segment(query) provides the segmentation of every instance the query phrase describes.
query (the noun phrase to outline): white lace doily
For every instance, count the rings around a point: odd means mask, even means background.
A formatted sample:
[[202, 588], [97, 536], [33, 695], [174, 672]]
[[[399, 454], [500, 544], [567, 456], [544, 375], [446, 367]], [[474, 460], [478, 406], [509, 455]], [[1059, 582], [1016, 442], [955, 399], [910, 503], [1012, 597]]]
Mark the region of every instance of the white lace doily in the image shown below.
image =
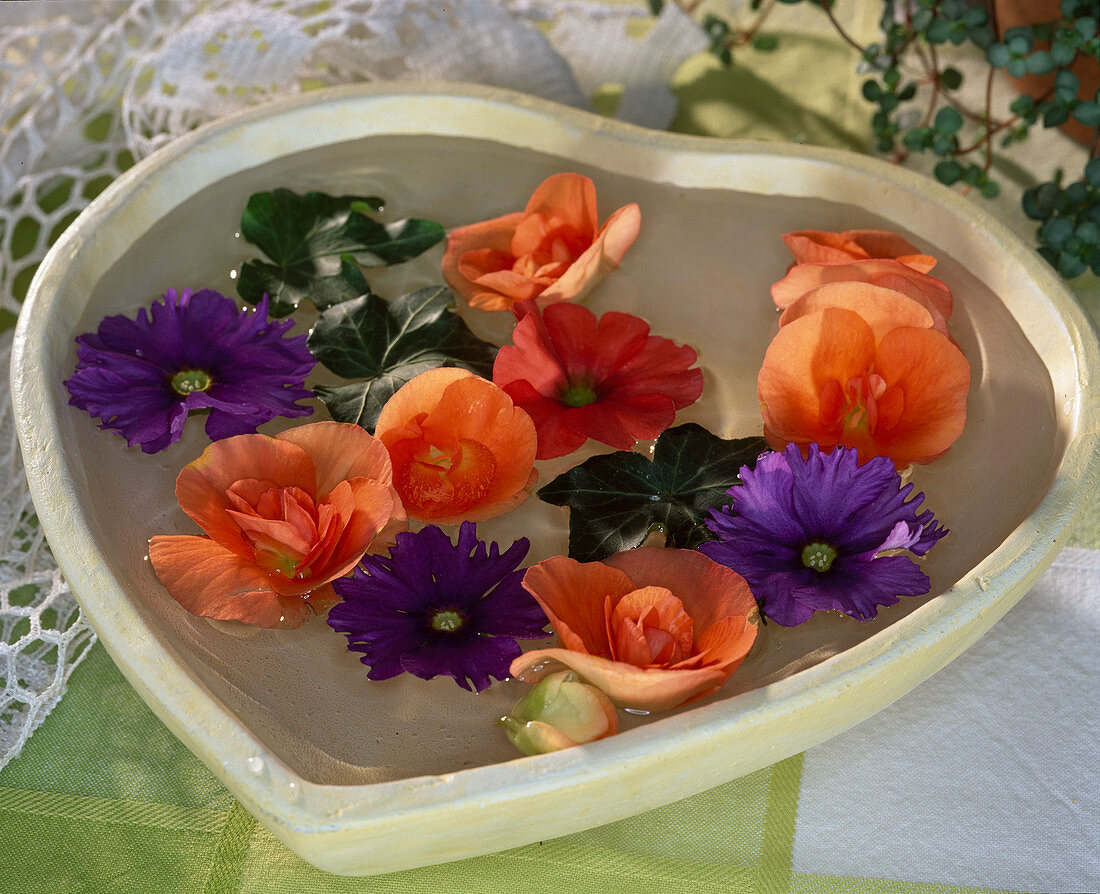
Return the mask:
[[[677, 108], [668, 81], [683, 60], [707, 46], [703, 32], [673, 3], [650, 28], [636, 28], [647, 7], [556, 0], [311, 0], [40, 0], [0, 4], [0, 310], [16, 315], [34, 270], [62, 229], [124, 168], [178, 135], [219, 116], [274, 97], [339, 83], [386, 80], [450, 80], [504, 86], [580, 107], [591, 107], [593, 95], [610, 87], [619, 97], [616, 117], [659, 129], [669, 125]], [[14, 756], [61, 695], [69, 675], [93, 638], [46, 547], [27, 495], [8, 396], [9, 332], [0, 343], [0, 441], [4, 448], [0, 508], [0, 767]]]

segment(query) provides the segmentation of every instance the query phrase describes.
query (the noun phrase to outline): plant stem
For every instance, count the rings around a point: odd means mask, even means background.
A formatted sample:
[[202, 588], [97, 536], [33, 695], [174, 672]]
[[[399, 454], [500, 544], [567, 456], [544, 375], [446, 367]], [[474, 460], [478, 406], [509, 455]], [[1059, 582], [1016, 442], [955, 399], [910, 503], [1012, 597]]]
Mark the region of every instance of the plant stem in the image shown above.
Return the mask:
[[860, 45], [855, 39], [851, 37], [840, 23], [834, 14], [829, 4], [825, 3], [821, 7], [829, 19], [832, 25], [842, 39], [862, 55], [866, 53], [866, 48]]

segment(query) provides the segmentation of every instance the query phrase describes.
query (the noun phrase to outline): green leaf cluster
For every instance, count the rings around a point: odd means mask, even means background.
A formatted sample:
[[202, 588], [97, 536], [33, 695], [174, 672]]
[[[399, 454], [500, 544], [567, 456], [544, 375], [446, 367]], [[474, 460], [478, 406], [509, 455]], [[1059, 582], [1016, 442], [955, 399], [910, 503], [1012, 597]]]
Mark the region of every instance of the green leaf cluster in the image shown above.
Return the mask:
[[[930, 153], [937, 158], [933, 174], [942, 184], [966, 186], [991, 199], [1000, 193], [1000, 186], [990, 175], [995, 138], [1003, 148], [1026, 140], [1032, 126], [1056, 127], [1071, 121], [1100, 130], [1100, 90], [1094, 97], [1079, 97], [1080, 79], [1070, 69], [1079, 59], [1100, 60], [1100, 11], [1095, 0], [1061, 0], [1058, 20], [1007, 29], [999, 39], [987, 9], [966, 0], [882, 0], [881, 39], [860, 48], [859, 72], [868, 74], [861, 87], [863, 97], [872, 105], [871, 127], [877, 149], [902, 161], [907, 153]], [[976, 47], [993, 69], [1002, 69], [1014, 78], [1029, 74], [1053, 76], [1051, 89], [1041, 97], [1019, 96], [1009, 106], [1011, 117], [999, 122], [990, 108], [966, 121], [950, 95], [964, 84], [961, 70], [938, 64], [936, 48], [946, 44]], [[1059, 202], [1084, 209], [1057, 215], [1040, 229], [1040, 250], [1068, 277], [1091, 267], [1091, 192], [1079, 202], [1082, 187], [1070, 185]], [[903, 75], [914, 49], [931, 82], [930, 106], [922, 112], [907, 105], [918, 98], [917, 82]], [[728, 46], [729, 24], [710, 13], [703, 24], [715, 52], [718, 45]], [[1034, 217], [1038, 207], [1033, 189], [1027, 213]], [[1052, 182], [1039, 187], [1047, 196], [1055, 186]], [[814, 5], [830, 8], [833, 3], [813, 0]], [[851, 36], [840, 31], [847, 42], [855, 44]]]
[[569, 556], [580, 561], [595, 561], [642, 544], [655, 527], [664, 531], [668, 547], [693, 548], [713, 537], [704, 525], [708, 510], [730, 502], [726, 492], [738, 483], [741, 466], [753, 466], [758, 455], [768, 448], [762, 438], [721, 439], [695, 423], [689, 423], [666, 430], [655, 442], [652, 460], [636, 452], [621, 451], [593, 457], [562, 474], [538, 491], [538, 497], [551, 504], [569, 507]]
[[287, 316], [308, 298], [320, 311], [370, 291], [360, 268], [390, 265], [412, 259], [442, 240], [445, 233], [440, 223], [412, 218], [384, 223], [369, 215], [382, 209], [382, 200], [375, 197], [333, 196], [320, 192], [296, 193], [285, 188], [251, 195], [241, 219], [241, 235], [261, 250], [268, 260], [252, 259], [243, 265], [237, 280], [239, 296], [255, 304], [267, 293], [272, 317]]
[[1081, 275], [1089, 269], [1100, 276], [1100, 158], [1093, 158], [1086, 166], [1083, 179], [1062, 187], [1063, 171], [1058, 171], [1052, 181], [1046, 182], [1026, 191], [1023, 198], [1023, 207], [1028, 217], [1041, 222], [1038, 232], [1039, 252], [1067, 279]]
[[454, 310], [454, 300], [448, 288], [425, 287], [388, 302], [372, 293], [333, 306], [322, 313], [308, 337], [307, 346], [321, 364], [341, 377], [356, 380], [343, 385], [314, 387], [314, 392], [336, 421], [352, 423], [373, 431], [383, 405], [404, 383], [421, 372], [443, 366], [458, 366], [489, 377], [497, 348], [475, 337]]

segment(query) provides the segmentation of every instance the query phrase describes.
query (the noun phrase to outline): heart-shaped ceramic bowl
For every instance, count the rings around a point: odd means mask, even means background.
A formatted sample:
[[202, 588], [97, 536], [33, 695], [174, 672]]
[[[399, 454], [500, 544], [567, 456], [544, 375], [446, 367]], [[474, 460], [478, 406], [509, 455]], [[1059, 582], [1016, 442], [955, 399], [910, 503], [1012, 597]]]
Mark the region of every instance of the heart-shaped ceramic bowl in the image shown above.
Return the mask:
[[[65, 232], [39, 270], [19, 323], [11, 369], [15, 407], [29, 484], [57, 560], [106, 647], [137, 691], [169, 726], [279, 838], [314, 864], [337, 873], [377, 873], [475, 855], [589, 827], [690, 795], [820, 743], [884, 707], [960, 654], [1014, 604], [1051, 560], [1097, 484], [1097, 340], [1071, 295], [1044, 263], [977, 205], [915, 174], [863, 157], [820, 149], [697, 139], [646, 131], [522, 96], [470, 87], [341, 89], [291, 98], [215, 124], [175, 142], [122, 176]], [[254, 253], [234, 233], [249, 194], [279, 186], [385, 197], [388, 213], [436, 218], [450, 228], [518, 209], [547, 174], [578, 170], [595, 179], [603, 216], [631, 200], [642, 205], [643, 232], [623, 264], [593, 295], [591, 307], [637, 312], [660, 334], [695, 346], [707, 380], [703, 399], [682, 416], [728, 438], [760, 433], [755, 376], [777, 320], [767, 289], [790, 262], [778, 235], [796, 229], [890, 228], [941, 259], [936, 272], [956, 294], [952, 333], [973, 366], [967, 427], [945, 458], [914, 473], [929, 506], [953, 531], [927, 558], [933, 594], [886, 609], [870, 624], [825, 615], [791, 631], [768, 626], [752, 655], [719, 695], [694, 708], [639, 722], [615, 737], [554, 754], [518, 758], [494, 723], [524, 688], [513, 680], [472, 696], [445, 679], [366, 682], [364, 668], [320, 619], [296, 631], [260, 631], [193, 618], [167, 596], [145, 562], [146, 540], [154, 533], [195, 532], [172, 498], [174, 475], [205, 446], [200, 425], [190, 424], [182, 442], [152, 457], [131, 449], [68, 404], [63, 382], [75, 368], [74, 338], [111, 313], [133, 313], [169, 288], [211, 287], [233, 295], [232, 271]], [[533, 559], [565, 550], [565, 510], [532, 499], [517, 513], [479, 527], [481, 536], [509, 542], [519, 533], [534, 535]], [[384, 296], [438, 282], [441, 248], [372, 282]], [[473, 325], [489, 332], [498, 324], [468, 313]]]

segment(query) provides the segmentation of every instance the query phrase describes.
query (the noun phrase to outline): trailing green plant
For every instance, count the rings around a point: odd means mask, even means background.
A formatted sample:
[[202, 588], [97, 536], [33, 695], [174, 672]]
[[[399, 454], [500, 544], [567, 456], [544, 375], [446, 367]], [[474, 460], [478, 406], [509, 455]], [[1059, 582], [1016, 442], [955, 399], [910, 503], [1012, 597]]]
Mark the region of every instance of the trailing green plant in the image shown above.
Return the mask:
[[[1074, 120], [1094, 131], [1083, 177], [1065, 185], [1063, 171], [1023, 194], [1023, 211], [1038, 222], [1037, 250], [1067, 279], [1090, 270], [1100, 275], [1100, 93], [1090, 98], [1080, 98], [1080, 80], [1071, 68], [1080, 57], [1100, 62], [1100, 21], [1095, 0], [1062, 0], [1057, 20], [1007, 29], [1000, 37], [988, 10], [961, 0], [882, 0], [881, 39], [864, 45], [847, 32], [833, 11], [839, 0], [751, 0], [756, 19], [746, 30], [710, 14], [701, 23], [711, 40], [710, 51], [728, 66], [737, 47], [750, 43], [763, 50], [777, 45], [776, 37], [759, 32], [767, 14], [777, 3], [813, 5], [826, 15], [841, 38], [859, 54], [863, 96], [872, 105], [871, 126], [876, 148], [899, 164], [916, 153], [935, 156], [934, 176], [943, 184], [961, 186], [993, 199], [1001, 191], [992, 166], [997, 150], [1026, 140], [1033, 127], [1051, 128]], [[971, 47], [985, 58], [988, 69], [981, 108], [971, 108], [958, 96], [964, 73], [941, 61], [941, 48], [947, 45]], [[994, 113], [992, 86], [994, 73], [1001, 69], [1014, 78], [1029, 74], [1053, 76], [1051, 87], [1038, 97], [1019, 95], [1001, 112]], [[677, 0], [688, 13], [697, 12], [700, 0]], [[666, 0], [648, 0], [656, 15]]]

